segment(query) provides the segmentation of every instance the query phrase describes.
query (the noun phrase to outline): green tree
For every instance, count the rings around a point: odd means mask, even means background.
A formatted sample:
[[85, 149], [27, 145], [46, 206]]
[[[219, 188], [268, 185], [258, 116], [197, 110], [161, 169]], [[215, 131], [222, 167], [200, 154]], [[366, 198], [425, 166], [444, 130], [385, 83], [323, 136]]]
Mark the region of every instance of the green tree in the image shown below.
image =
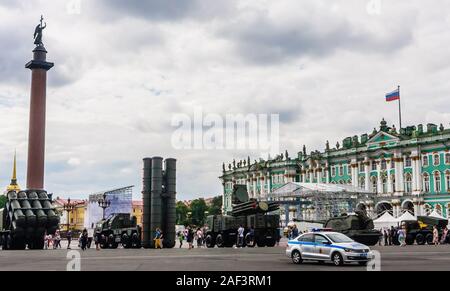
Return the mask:
[[222, 196], [216, 196], [218, 197], [214, 197], [210, 206], [208, 210], [210, 215], [220, 215], [222, 212]]
[[176, 223], [179, 225], [184, 225], [188, 224], [188, 220], [187, 215], [190, 210], [182, 201], [178, 201], [176, 205]]
[[3, 209], [5, 206], [7, 201], [7, 197], [3, 195], [1, 195], [0, 198], [0, 209]]
[[191, 203], [191, 210], [192, 214], [191, 216], [191, 220], [194, 225], [201, 226], [204, 224], [205, 220], [205, 212], [209, 210], [203, 198], [199, 199], [193, 200]]

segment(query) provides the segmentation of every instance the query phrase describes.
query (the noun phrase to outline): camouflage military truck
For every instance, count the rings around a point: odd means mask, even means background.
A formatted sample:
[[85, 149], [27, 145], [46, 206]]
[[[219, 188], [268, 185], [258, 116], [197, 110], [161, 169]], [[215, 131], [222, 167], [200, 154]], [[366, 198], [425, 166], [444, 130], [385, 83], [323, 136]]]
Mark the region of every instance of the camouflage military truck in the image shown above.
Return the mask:
[[100, 234], [100, 238], [99, 242], [101, 248], [109, 248], [114, 249], [121, 245], [125, 248], [141, 248], [141, 232], [140, 228], [137, 224], [136, 217], [132, 216], [129, 214], [113, 214], [108, 217], [98, 222], [95, 230], [95, 235]]
[[[217, 245], [219, 247], [231, 247], [237, 243], [238, 228], [242, 225], [245, 229], [244, 236], [244, 246], [253, 247], [257, 245], [259, 247], [272, 247], [276, 244], [279, 234], [279, 214], [269, 214], [279, 209], [279, 205], [274, 202], [259, 201], [255, 199], [249, 199], [246, 186], [240, 185], [236, 185], [233, 191], [233, 210], [231, 215], [216, 215], [207, 217], [207, 222], [208, 230], [205, 238], [207, 247], [211, 248]], [[250, 229], [253, 229], [253, 234], [251, 234]]]

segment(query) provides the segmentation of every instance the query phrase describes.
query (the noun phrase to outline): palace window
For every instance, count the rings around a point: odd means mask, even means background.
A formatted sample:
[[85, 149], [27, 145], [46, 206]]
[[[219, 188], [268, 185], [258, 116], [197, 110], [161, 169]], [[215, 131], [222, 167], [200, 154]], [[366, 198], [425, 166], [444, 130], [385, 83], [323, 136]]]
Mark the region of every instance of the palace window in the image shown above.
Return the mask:
[[450, 165], [450, 153], [446, 153], [445, 156], [445, 163], [448, 165]]
[[365, 166], [363, 162], [362, 161], [359, 165], [359, 171], [362, 172], [360, 173], [365, 172]]
[[373, 193], [377, 193], [378, 192], [377, 185], [377, 179], [374, 177], [372, 180], [372, 191]]
[[342, 165], [340, 165], [339, 168], [339, 176], [343, 176], [344, 174], [344, 170]]
[[372, 168], [371, 166], [372, 170], [372, 171], [376, 171], [377, 169], [377, 164], [374, 160], [372, 163]]
[[393, 175], [391, 176], [392, 182], [392, 191], [395, 192], [396, 192], [396, 187], [395, 184], [396, 186], [395, 182], [396, 183], [395, 179], [395, 175]]
[[429, 165], [429, 160], [428, 155], [424, 155], [422, 158], [422, 161], [423, 167], [428, 167]]
[[336, 168], [337, 167], [333, 166], [331, 168], [331, 174], [333, 177], [336, 176]]
[[431, 192], [430, 191], [430, 178], [428, 174], [426, 172], [423, 177], [424, 191], [427, 193]]
[[385, 177], [383, 177], [382, 181], [383, 193], [388, 193], [387, 186], [387, 178]]
[[435, 154], [433, 157], [433, 164], [434, 166], [438, 166], [440, 163], [440, 158], [439, 154]]
[[441, 191], [441, 176], [439, 172], [436, 172], [434, 176], [435, 190], [436, 193], [440, 193]]
[[405, 167], [411, 167], [412, 165], [412, 161], [411, 157], [407, 157], [405, 160]]
[[430, 213], [431, 215], [431, 209], [432, 209], [431, 205], [427, 204], [424, 205], [425, 214], [428, 216]]
[[365, 188], [365, 177], [361, 177], [360, 180], [360, 186], [359, 184], [360, 188]]
[[351, 175], [351, 167], [352, 167], [349, 163], [347, 166], [347, 174], [350, 175]]
[[440, 204], [436, 204], [435, 207], [436, 212], [440, 215], [442, 215], [442, 208]]
[[450, 192], [450, 171], [447, 171], [446, 174], [446, 188], [447, 192]]
[[406, 174], [405, 181], [405, 192], [407, 193], [411, 193], [412, 191], [412, 178], [410, 174]]
[[387, 164], [386, 160], [382, 160], [381, 163], [381, 168], [382, 170], [386, 170], [387, 168]]

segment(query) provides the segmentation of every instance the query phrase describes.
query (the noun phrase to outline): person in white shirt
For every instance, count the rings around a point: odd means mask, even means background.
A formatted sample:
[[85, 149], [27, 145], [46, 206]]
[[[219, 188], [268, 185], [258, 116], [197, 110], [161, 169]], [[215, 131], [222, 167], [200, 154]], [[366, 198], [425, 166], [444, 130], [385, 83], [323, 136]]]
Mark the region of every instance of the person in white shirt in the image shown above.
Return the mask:
[[244, 231], [245, 231], [242, 225], [240, 225], [240, 227], [238, 229], [238, 234], [237, 247], [238, 247], [242, 248], [243, 246], [244, 235]]

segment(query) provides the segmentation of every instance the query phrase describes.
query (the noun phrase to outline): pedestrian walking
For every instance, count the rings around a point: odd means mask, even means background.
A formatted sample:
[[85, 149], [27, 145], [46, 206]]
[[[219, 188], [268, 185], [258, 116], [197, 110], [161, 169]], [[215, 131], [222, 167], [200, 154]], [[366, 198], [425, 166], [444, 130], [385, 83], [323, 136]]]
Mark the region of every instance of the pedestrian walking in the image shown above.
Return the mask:
[[193, 248], [192, 241], [193, 243], [193, 237], [194, 235], [192, 230], [190, 226], [188, 226], [187, 229], [187, 234], [186, 239], [188, 244], [189, 250]]
[[383, 232], [384, 242], [384, 246], [388, 246], [389, 244], [388, 237], [388, 233], [386, 229], [385, 228]]
[[184, 237], [183, 233], [182, 231], [178, 231], [177, 236], [180, 244], [179, 248], [182, 248]]
[[435, 246], [439, 245], [439, 232], [437, 227], [436, 224], [433, 228], [433, 243]]
[[162, 242], [161, 244], [162, 236], [162, 231], [158, 228], [156, 228], [154, 239], [155, 243], [155, 249], [159, 248], [162, 249]]
[[405, 225], [402, 225], [400, 229], [398, 231], [398, 240], [400, 244], [401, 248], [402, 247], [406, 246], [406, 229]]
[[241, 248], [243, 247], [244, 233], [245, 230], [241, 224], [240, 227], [238, 229], [237, 240], [237, 244], [236, 249], [237, 247]]
[[298, 237], [299, 233], [299, 231], [296, 225], [294, 225], [292, 229], [292, 238], [290, 239], [294, 239]]
[[96, 246], [96, 250], [99, 251], [100, 249], [101, 233], [98, 231], [96, 231], [94, 237], [94, 241]]
[[197, 243], [197, 247], [200, 248], [201, 248], [202, 244], [203, 234], [202, 230], [199, 228], [198, 228], [196, 233]]
[[67, 249], [71, 249], [72, 233], [71, 229], [70, 231], [69, 229], [66, 234], [67, 242], [68, 240]]
[[446, 225], [443, 230], [443, 231], [441, 239], [441, 244], [446, 244], [447, 242], [448, 231], [448, 227]]
[[389, 231], [388, 236], [389, 234], [388, 238], [389, 246], [392, 246], [393, 245], [393, 241], [395, 236], [395, 230], [393, 226], [391, 226], [391, 229]]
[[61, 238], [60, 231], [58, 230], [56, 230], [55, 234], [53, 247], [54, 249], [61, 248]]
[[88, 236], [88, 232], [86, 228], [84, 228], [81, 234], [80, 241], [80, 245], [82, 250], [85, 251], [87, 248]]

